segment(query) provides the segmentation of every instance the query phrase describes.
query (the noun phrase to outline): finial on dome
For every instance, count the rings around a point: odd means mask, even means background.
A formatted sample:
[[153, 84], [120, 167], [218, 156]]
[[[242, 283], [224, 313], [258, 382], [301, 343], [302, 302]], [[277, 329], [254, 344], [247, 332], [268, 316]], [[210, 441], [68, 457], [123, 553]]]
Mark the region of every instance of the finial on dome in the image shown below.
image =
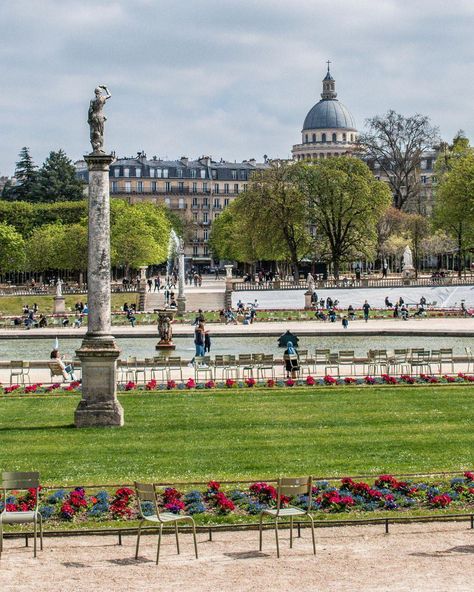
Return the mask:
[[327, 72], [325, 77], [323, 80], [323, 92], [320, 94], [323, 100], [335, 99], [337, 97], [337, 93], [335, 91], [335, 81], [330, 72], [330, 65], [331, 63], [328, 59], [327, 64]]

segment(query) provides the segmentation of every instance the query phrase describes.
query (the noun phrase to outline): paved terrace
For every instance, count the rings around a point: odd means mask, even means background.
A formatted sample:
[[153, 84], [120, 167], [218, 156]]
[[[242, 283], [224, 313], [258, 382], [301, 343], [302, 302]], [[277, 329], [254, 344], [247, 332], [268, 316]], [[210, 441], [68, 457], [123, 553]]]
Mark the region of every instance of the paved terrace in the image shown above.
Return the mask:
[[465, 521], [457, 523], [405, 524], [392, 526], [390, 535], [383, 534], [383, 526], [357, 526], [316, 529], [317, 555], [312, 554], [310, 530], [302, 529], [302, 538], [296, 538], [293, 549], [288, 548], [289, 531], [280, 531], [281, 559], [276, 558], [274, 539], [272, 531], [265, 531], [263, 551], [258, 552], [258, 532], [252, 531], [215, 533], [211, 543], [205, 533], [198, 534], [199, 560], [194, 559], [192, 552], [192, 537], [188, 534], [180, 535], [181, 555], [177, 556], [174, 535], [166, 535], [163, 540], [159, 567], [154, 563], [157, 537], [152, 535], [142, 536], [139, 561], [134, 560], [135, 536], [123, 536], [123, 547], [116, 544], [117, 538], [109, 536], [88, 536], [45, 539], [44, 550], [34, 559], [31, 547], [25, 548], [23, 539], [7, 539], [0, 563], [0, 589], [10, 592], [50, 592], [54, 590], [66, 592], [165, 590], [169, 592], [231, 592], [260, 592], [268, 589], [276, 591], [321, 592], [332, 590], [351, 592], [375, 590], [379, 592], [414, 592], [428, 590], [435, 592], [471, 592], [473, 576], [474, 532]]

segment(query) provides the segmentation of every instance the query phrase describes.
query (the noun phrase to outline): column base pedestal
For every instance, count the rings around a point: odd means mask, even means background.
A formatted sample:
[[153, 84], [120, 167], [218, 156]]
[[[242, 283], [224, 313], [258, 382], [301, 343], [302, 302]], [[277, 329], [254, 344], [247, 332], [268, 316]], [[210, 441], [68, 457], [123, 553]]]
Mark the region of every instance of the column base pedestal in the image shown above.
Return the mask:
[[155, 347], [156, 350], [165, 352], [168, 351], [172, 351], [176, 349], [176, 345], [171, 341], [167, 342], [159, 341]]
[[64, 313], [66, 312], [65, 305], [65, 298], [61, 296], [56, 296], [54, 297], [53, 306], [53, 314], [59, 314]]
[[116, 345], [113, 337], [106, 335], [86, 335], [80, 348], [76, 353], [81, 361], [82, 373], [82, 398], [75, 412], [75, 427], [119, 427], [124, 425], [124, 416], [123, 409], [116, 396], [116, 360], [120, 352]]

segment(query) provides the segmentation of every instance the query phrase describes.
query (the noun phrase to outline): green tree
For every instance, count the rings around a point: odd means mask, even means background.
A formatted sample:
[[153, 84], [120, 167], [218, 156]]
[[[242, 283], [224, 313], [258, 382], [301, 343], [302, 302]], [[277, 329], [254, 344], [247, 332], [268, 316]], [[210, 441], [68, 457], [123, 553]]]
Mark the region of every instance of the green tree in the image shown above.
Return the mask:
[[366, 164], [354, 157], [340, 157], [321, 160], [310, 163], [299, 163], [294, 166], [301, 192], [307, 201], [309, 210], [307, 219], [315, 224], [317, 239], [321, 249], [326, 244], [326, 256], [332, 264], [334, 277], [339, 278], [341, 263], [350, 261], [359, 256], [363, 255], [369, 258], [374, 256], [377, 243], [377, 224], [392, 202], [390, 190], [384, 182], [376, 180]]
[[295, 282], [299, 277], [299, 266], [301, 259], [308, 255], [311, 249], [311, 237], [307, 221], [307, 203], [305, 197], [295, 182], [295, 164], [284, 161], [275, 160], [270, 162], [269, 168], [255, 171], [252, 175], [247, 191], [239, 196], [235, 201], [236, 205], [236, 216], [245, 221], [248, 226], [255, 250], [260, 259], [283, 261], [290, 261]]
[[457, 242], [458, 273], [461, 277], [466, 252], [474, 247], [474, 153], [470, 151], [458, 158], [451, 160], [449, 167], [443, 173], [435, 190], [434, 224], [438, 228], [442, 229]]
[[0, 223], [0, 272], [3, 273], [11, 271], [15, 271], [23, 269], [25, 262], [25, 243], [23, 237], [18, 233], [14, 227], [5, 223]]
[[85, 221], [82, 223], [63, 225], [63, 231], [61, 234], [61, 243], [58, 247], [59, 255], [58, 267], [71, 270], [83, 272], [87, 269], [88, 259], [88, 229]]
[[232, 260], [247, 263], [253, 263], [259, 259], [258, 243], [260, 242], [257, 235], [252, 229], [244, 212], [241, 212], [241, 205], [238, 198], [228, 206], [225, 209], [213, 223], [210, 238], [210, 247], [214, 257], [219, 259]]
[[166, 260], [171, 226], [163, 208], [150, 203], [145, 203], [130, 205], [123, 201], [118, 200], [112, 203], [111, 245], [112, 249], [112, 264], [117, 265], [124, 265], [127, 276], [131, 267], [135, 269], [141, 266], [161, 263]]
[[60, 149], [59, 151], [51, 151], [38, 173], [37, 186], [37, 201], [44, 202], [54, 202], [79, 201], [84, 199], [84, 185], [76, 176], [75, 168], [72, 162], [66, 155], [64, 151]]
[[34, 201], [36, 194], [38, 173], [37, 168], [29, 152], [29, 147], [23, 147], [19, 154], [19, 161], [16, 163], [15, 174], [16, 183], [5, 190], [5, 199], [21, 201]]
[[63, 255], [62, 251], [65, 245], [64, 237], [65, 231], [64, 225], [59, 222], [44, 225], [35, 229], [27, 240], [26, 245], [27, 268], [33, 271], [43, 271], [62, 268]]

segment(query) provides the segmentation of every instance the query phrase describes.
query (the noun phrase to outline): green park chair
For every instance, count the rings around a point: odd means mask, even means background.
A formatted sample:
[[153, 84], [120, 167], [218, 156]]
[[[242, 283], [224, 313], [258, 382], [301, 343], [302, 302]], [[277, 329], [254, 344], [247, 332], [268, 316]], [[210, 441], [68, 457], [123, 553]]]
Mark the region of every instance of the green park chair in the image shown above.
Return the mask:
[[16, 378], [18, 384], [22, 384], [25, 385], [25, 379], [28, 379], [28, 383], [31, 384], [30, 371], [30, 362], [21, 360], [20, 361], [14, 360], [10, 362], [10, 385], [14, 384], [14, 378]]
[[40, 549], [43, 550], [43, 536], [42, 517], [39, 511], [39, 491], [40, 485], [38, 472], [2, 472], [2, 489], [4, 503], [7, 498], [7, 491], [13, 491], [30, 490], [34, 491], [35, 498], [34, 509], [23, 511], [11, 511], [7, 510], [6, 503], [0, 515], [0, 558], [3, 550], [3, 524], [17, 524], [34, 523], [34, 556], [36, 559], [37, 553], [37, 531], [39, 522], [40, 542]]
[[[289, 478], [279, 478], [277, 486], [277, 504], [276, 508], [269, 508], [264, 510], [260, 513], [259, 526], [259, 550], [262, 551], [263, 527], [263, 517], [268, 516], [275, 521], [275, 530], [277, 557], [280, 558], [278, 527], [280, 519], [290, 519], [290, 548], [293, 548], [293, 523], [294, 519], [309, 518], [311, 525], [312, 535], [313, 553], [316, 554], [314, 523], [313, 517], [310, 515], [312, 504], [312, 476], [307, 477]], [[307, 505], [306, 509], [293, 506], [282, 507], [282, 496], [286, 496], [291, 498], [299, 495], [307, 497]]]
[[[181, 515], [168, 512], [160, 512], [157, 499], [157, 490], [155, 484], [150, 484], [135, 482], [134, 484], [137, 498], [140, 520], [137, 537], [135, 559], [138, 559], [139, 548], [142, 526], [147, 522], [159, 527], [159, 535], [157, 549], [156, 564], [159, 564], [160, 550], [163, 531], [163, 526], [167, 524], [175, 526], [175, 535], [176, 539], [177, 553], [180, 554], [178, 527], [178, 522], [188, 521], [191, 522], [194, 542], [194, 547], [196, 559], [198, 559], [198, 554], [195, 523], [191, 515]], [[154, 512], [150, 514], [144, 512], [144, 506], [145, 502], [151, 502]]]
[[204, 375], [204, 379], [211, 380], [213, 379], [213, 368], [211, 364], [211, 360], [210, 356], [195, 356], [194, 361], [194, 367], [195, 381], [198, 382], [200, 375]]

